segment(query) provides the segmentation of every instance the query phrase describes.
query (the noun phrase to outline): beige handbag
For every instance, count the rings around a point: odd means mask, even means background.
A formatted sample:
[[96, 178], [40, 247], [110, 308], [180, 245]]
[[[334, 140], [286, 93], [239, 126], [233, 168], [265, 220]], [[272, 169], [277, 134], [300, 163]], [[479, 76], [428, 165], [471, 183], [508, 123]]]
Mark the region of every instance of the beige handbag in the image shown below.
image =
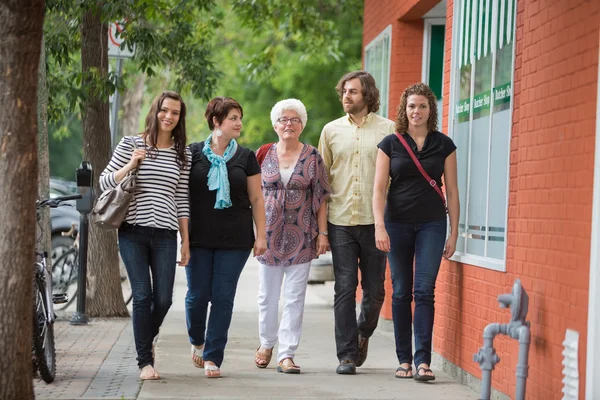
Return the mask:
[[[97, 201], [95, 206], [91, 213], [91, 220], [95, 225], [103, 230], [113, 230], [118, 229], [125, 218], [131, 201], [134, 195], [136, 184], [137, 173], [139, 168], [139, 164], [134, 170], [127, 174], [125, 178], [119, 182], [115, 188], [109, 188], [102, 193]], [[129, 136], [133, 144], [134, 149], [138, 148], [134, 138]]]

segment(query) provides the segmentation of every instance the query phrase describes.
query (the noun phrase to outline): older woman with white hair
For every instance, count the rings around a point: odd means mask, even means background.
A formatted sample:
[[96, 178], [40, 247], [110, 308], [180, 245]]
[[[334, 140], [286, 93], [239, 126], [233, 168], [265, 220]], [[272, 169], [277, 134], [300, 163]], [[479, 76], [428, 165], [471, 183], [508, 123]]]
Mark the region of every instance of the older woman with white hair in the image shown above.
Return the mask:
[[[255, 365], [260, 368], [266, 368], [270, 362], [274, 345], [279, 342], [277, 372], [299, 374], [301, 368], [295, 364], [294, 358], [301, 336], [305, 298], [311, 261], [327, 251], [329, 244], [327, 236], [327, 209], [326, 200], [331, 190], [323, 160], [315, 147], [300, 142], [299, 137], [307, 123], [307, 113], [304, 104], [296, 99], [288, 99], [277, 102], [271, 112], [271, 121], [280, 141], [262, 147], [263, 155], [258, 157], [261, 163], [262, 185], [266, 213], [267, 251], [259, 258], [259, 328], [260, 346], [255, 353]], [[284, 282], [283, 299], [283, 315], [278, 325], [278, 306], [282, 282]]]

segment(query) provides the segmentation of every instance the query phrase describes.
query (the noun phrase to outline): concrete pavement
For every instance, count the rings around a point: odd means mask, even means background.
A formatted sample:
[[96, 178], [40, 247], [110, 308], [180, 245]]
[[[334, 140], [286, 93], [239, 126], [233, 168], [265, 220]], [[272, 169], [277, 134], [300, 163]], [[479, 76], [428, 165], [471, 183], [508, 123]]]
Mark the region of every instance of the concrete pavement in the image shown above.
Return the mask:
[[276, 372], [275, 357], [267, 369], [258, 369], [254, 364], [254, 352], [259, 344], [257, 329], [257, 302], [258, 270], [255, 258], [250, 258], [240, 279], [224, 362], [221, 368], [223, 379], [206, 379], [202, 370], [194, 367], [191, 361], [190, 346], [186, 331], [184, 307], [184, 299], [186, 290], [185, 271], [178, 268], [173, 306], [162, 327], [156, 349], [157, 356], [156, 367], [162, 379], [158, 381], [145, 381], [137, 399], [232, 399], [249, 398], [273, 399], [277, 398], [300, 399], [443, 399], [453, 400], [477, 399], [477, 394], [453, 380], [439, 369], [433, 368], [437, 378], [434, 383], [419, 383], [414, 381], [394, 378], [396, 363], [393, 333], [378, 327], [370, 342], [368, 359], [355, 376], [341, 376], [334, 373], [338, 363], [335, 353], [333, 318], [333, 284], [309, 286], [306, 301], [303, 335], [295, 360], [302, 368], [301, 375], [286, 375]]

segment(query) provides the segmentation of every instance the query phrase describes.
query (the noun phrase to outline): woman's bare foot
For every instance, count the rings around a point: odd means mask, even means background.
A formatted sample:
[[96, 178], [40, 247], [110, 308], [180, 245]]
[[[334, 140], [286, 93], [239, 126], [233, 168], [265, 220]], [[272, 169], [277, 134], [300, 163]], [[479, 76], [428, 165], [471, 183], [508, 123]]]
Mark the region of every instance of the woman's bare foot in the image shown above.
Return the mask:
[[207, 378], [220, 378], [221, 376], [220, 369], [213, 362], [209, 361], [205, 361], [204, 364], [205, 374]]
[[152, 365], [146, 365], [141, 369], [140, 378], [142, 380], [156, 380], [160, 379], [160, 377], [158, 373], [154, 368]]

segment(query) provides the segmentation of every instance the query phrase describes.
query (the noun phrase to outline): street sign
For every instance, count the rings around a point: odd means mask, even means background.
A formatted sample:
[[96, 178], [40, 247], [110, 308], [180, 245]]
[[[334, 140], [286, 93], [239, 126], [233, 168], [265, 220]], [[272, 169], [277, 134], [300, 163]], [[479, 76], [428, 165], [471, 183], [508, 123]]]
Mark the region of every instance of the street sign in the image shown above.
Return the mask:
[[108, 36], [108, 56], [114, 58], [130, 58], [134, 56], [135, 48], [131, 50], [126, 46], [122, 50], [120, 46], [124, 42], [124, 38], [119, 35], [123, 29], [123, 25], [118, 22], [114, 22], [109, 25]]

